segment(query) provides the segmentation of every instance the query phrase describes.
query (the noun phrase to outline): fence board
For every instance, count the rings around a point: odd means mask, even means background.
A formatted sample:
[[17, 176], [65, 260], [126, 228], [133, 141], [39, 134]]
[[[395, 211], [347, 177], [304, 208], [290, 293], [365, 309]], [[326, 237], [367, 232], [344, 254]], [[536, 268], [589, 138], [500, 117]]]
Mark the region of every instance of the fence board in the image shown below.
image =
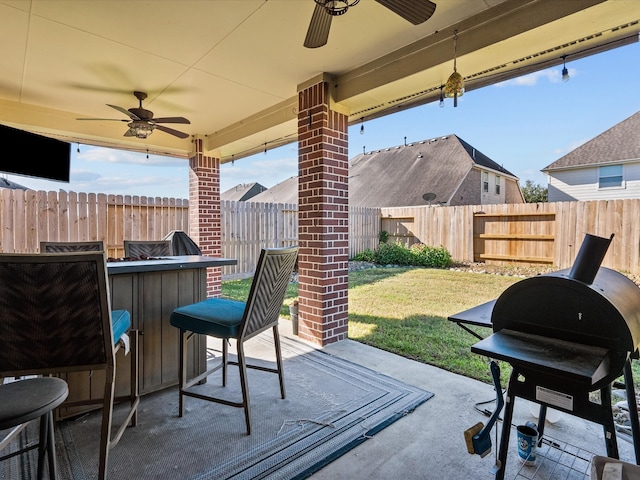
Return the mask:
[[[624, 272], [640, 274], [640, 222], [636, 219], [640, 207], [640, 199], [529, 204], [461, 206], [457, 207], [424, 206], [388, 208], [349, 208], [349, 258], [365, 250], [377, 248], [381, 229], [389, 231], [391, 241], [397, 239], [408, 245], [419, 242], [446, 248], [456, 261], [482, 259], [490, 263], [512, 262], [537, 263], [544, 261], [558, 268], [570, 268], [586, 233], [607, 237], [616, 235], [602, 265]], [[38, 253], [40, 241], [80, 241], [103, 240], [109, 256], [123, 257], [123, 239], [160, 239], [173, 230], [189, 231], [188, 204], [186, 200], [76, 193], [0, 189], [0, 252]], [[222, 256], [238, 259], [238, 265], [223, 268], [226, 278], [242, 278], [253, 274], [261, 248], [289, 246], [297, 243], [299, 217], [297, 205], [222, 201], [221, 206], [222, 239]]]

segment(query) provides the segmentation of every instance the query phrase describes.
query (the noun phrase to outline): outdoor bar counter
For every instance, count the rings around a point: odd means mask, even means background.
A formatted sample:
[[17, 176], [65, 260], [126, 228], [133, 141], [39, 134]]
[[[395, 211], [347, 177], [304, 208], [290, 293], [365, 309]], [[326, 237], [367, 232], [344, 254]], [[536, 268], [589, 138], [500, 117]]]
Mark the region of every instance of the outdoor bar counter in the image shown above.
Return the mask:
[[[230, 259], [193, 255], [180, 256], [169, 256], [148, 260], [107, 262], [112, 309], [127, 309], [131, 315], [133, 329], [139, 330], [139, 392], [143, 395], [178, 384], [179, 356], [179, 331], [169, 323], [170, 314], [177, 307], [206, 299], [206, 267], [219, 267], [237, 264], [236, 259]], [[92, 397], [101, 398], [102, 393], [97, 380], [93, 382], [88, 374], [72, 374], [67, 379], [69, 386], [69, 399]], [[206, 337], [201, 337], [198, 342], [191, 342], [189, 369], [190, 375], [203, 372], [206, 366]], [[124, 395], [129, 392], [130, 356], [117, 352], [116, 395]], [[77, 409], [58, 412], [59, 418], [75, 415], [82, 412]], [[92, 372], [101, 376], [104, 372]]]

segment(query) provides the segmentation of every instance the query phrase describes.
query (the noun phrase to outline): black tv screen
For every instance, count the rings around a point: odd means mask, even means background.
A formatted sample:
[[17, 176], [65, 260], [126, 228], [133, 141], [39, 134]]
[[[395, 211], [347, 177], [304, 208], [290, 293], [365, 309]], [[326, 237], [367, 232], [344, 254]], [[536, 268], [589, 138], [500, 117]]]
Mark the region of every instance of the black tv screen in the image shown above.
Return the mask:
[[0, 125], [0, 144], [3, 152], [0, 156], [0, 171], [4, 172], [61, 181], [69, 182], [71, 144], [66, 142], [3, 125]]

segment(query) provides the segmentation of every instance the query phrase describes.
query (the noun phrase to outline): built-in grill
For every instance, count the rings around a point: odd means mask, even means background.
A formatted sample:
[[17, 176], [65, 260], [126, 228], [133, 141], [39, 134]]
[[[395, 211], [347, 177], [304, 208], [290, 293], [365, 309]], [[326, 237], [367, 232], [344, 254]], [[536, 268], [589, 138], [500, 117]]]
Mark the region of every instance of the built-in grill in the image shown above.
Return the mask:
[[[540, 403], [539, 436], [542, 440], [546, 411], [548, 406], [603, 425], [608, 456], [618, 458], [615, 428], [611, 406], [611, 385], [624, 374], [631, 414], [637, 412], [630, 365], [630, 359], [640, 344], [640, 289], [627, 277], [613, 270], [600, 266], [612, 238], [604, 238], [587, 235], [572, 268], [525, 279], [506, 289], [495, 302], [491, 314], [493, 334], [472, 346], [472, 352], [507, 362], [513, 367], [507, 391], [499, 455], [500, 467], [496, 473], [496, 479], [503, 479], [514, 403], [516, 396]], [[640, 461], [637, 415], [631, 415], [636, 457]], [[599, 389], [601, 399], [599, 404], [590, 400], [590, 393]]]

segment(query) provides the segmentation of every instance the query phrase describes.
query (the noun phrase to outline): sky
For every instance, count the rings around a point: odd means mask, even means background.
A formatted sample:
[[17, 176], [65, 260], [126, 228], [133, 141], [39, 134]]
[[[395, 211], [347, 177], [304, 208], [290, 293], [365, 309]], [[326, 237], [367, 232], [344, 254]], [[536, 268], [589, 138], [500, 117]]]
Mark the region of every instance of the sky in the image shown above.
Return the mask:
[[[636, 43], [582, 59], [567, 62], [570, 78], [569, 82], [561, 82], [561, 65], [499, 84], [467, 92], [458, 101], [458, 108], [453, 108], [453, 99], [446, 99], [444, 108], [440, 108], [437, 102], [369, 121], [365, 120], [349, 127], [349, 159], [361, 153], [454, 134], [505, 168], [519, 178], [522, 186], [528, 181], [547, 187], [547, 177], [539, 171], [587, 141], [602, 133], [640, 110], [640, 44]], [[188, 160], [135, 153], [112, 149], [72, 144], [70, 182], [47, 181], [30, 177], [1, 174], [5, 178], [36, 190], [115, 194], [188, 199]], [[256, 182], [269, 188], [297, 174], [297, 142], [221, 166], [221, 192], [237, 185]], [[464, 64], [458, 61], [458, 71], [464, 75]], [[364, 124], [364, 134], [359, 133]]]

